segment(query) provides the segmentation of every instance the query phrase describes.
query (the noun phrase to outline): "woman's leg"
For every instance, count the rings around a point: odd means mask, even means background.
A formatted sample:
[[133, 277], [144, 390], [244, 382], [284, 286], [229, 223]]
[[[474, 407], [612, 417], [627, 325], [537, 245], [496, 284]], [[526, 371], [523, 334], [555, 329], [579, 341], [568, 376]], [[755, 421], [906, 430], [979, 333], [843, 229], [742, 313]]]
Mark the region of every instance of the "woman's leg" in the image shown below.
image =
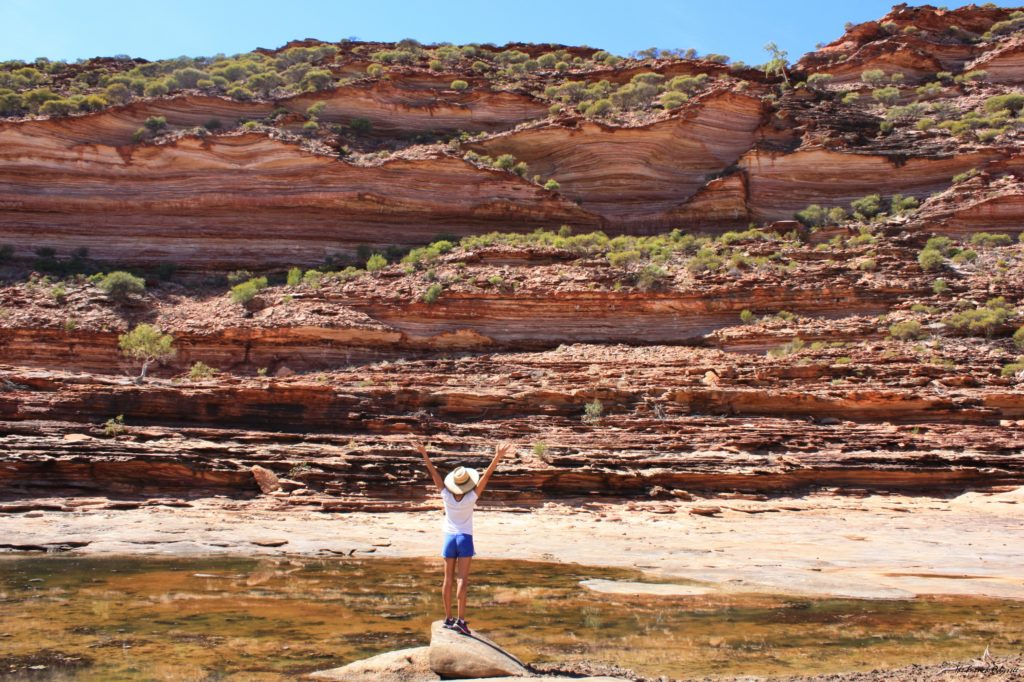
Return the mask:
[[452, 587], [453, 585], [457, 559], [453, 558], [445, 558], [444, 577], [442, 588], [442, 595], [446, 620], [451, 618], [452, 614]]
[[467, 609], [467, 596], [468, 586], [472, 557], [461, 557], [457, 559], [458, 581], [457, 600], [458, 618], [464, 620]]

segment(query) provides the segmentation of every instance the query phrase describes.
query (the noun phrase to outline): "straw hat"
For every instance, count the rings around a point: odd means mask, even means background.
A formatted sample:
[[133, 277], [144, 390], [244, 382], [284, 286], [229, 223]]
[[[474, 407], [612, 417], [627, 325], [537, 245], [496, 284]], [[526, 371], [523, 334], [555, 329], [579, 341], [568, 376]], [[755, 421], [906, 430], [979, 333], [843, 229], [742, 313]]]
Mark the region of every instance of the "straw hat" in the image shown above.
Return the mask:
[[476, 469], [459, 466], [447, 475], [444, 481], [446, 488], [454, 494], [464, 494], [476, 487], [479, 481], [480, 476]]

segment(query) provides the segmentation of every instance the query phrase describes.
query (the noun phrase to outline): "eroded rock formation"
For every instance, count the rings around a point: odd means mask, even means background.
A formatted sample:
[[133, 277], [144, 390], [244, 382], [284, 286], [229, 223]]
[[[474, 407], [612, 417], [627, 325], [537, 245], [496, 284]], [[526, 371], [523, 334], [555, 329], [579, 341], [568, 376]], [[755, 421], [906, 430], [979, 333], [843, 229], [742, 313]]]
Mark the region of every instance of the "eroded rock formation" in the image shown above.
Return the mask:
[[[531, 505], [552, 498], [691, 498], [696, 496], [905, 490], [920, 493], [1024, 484], [1024, 360], [1020, 360], [1024, 269], [1021, 135], [1018, 15], [1001, 8], [898, 8], [881, 21], [855, 26], [783, 75], [672, 55], [619, 61], [588, 48], [564, 48], [565, 66], [498, 70], [490, 47], [482, 70], [458, 54], [436, 68], [425, 51], [386, 71], [370, 58], [386, 45], [349, 45], [320, 66], [352, 81], [289, 96], [236, 98], [186, 91], [71, 116], [23, 114], [0, 123], [0, 489], [21, 512], [41, 495], [267, 494], [287, 504], [326, 510], [423, 508], [430, 492], [413, 441], [482, 466], [495, 440], [511, 439], [518, 448], [493, 491], [499, 500]], [[147, 323], [172, 336], [175, 356], [155, 365], [146, 381], [120, 346], [122, 334]], [[102, 291], [103, 271], [134, 267], [146, 282], [131, 296]], [[255, 274], [269, 278], [244, 298], [231, 290]], [[622, 88], [642, 82], [651, 87], [634, 102]], [[534, 60], [554, 47], [512, 46]], [[362, 269], [374, 250], [391, 260]], [[65, 81], [86, 68], [69, 64]]]

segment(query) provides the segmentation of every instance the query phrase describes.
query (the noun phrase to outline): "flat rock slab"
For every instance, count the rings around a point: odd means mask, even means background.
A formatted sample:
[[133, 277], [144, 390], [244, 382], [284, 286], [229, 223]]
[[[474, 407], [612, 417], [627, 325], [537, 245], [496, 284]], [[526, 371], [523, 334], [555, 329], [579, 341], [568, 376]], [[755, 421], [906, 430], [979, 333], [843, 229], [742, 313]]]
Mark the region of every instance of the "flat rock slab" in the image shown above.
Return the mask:
[[442, 678], [431, 670], [429, 663], [430, 647], [417, 647], [389, 652], [366, 659], [360, 660], [338, 668], [316, 672], [306, 675], [303, 679], [335, 682], [433, 682]]
[[709, 588], [695, 585], [688, 585], [665, 583], [648, 583], [599, 579], [581, 580], [580, 585], [595, 592], [612, 594], [633, 595], [678, 596], [692, 596], [708, 594], [713, 591]]
[[475, 632], [468, 636], [443, 628], [443, 621], [435, 621], [432, 625], [429, 657], [430, 669], [442, 677], [448, 679], [507, 678], [521, 678], [527, 676], [528, 672], [522, 662], [487, 638]]
[[545, 682], [633, 682], [625, 678], [621, 678], [602, 676], [580, 678], [576, 677], [554, 676], [530, 676], [528, 677], [515, 677], [479, 678], [464, 680], [461, 682], [523, 682], [531, 680], [542, 680]]

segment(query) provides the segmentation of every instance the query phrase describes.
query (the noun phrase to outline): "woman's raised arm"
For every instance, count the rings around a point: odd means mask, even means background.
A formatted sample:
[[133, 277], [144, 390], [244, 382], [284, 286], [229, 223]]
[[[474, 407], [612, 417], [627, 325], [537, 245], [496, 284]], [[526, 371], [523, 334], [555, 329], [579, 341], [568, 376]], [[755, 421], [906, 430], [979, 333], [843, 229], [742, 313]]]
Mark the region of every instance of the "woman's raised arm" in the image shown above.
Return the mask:
[[496, 448], [496, 453], [492, 461], [482, 476], [476, 488], [477, 495], [478, 497], [482, 495], [492, 475], [496, 469], [501, 459], [512, 450], [512, 445], [507, 442], [502, 442]]
[[434, 466], [425, 447], [420, 442], [415, 442], [414, 446], [423, 457], [427, 468], [434, 482], [439, 489], [444, 490], [444, 481]]

